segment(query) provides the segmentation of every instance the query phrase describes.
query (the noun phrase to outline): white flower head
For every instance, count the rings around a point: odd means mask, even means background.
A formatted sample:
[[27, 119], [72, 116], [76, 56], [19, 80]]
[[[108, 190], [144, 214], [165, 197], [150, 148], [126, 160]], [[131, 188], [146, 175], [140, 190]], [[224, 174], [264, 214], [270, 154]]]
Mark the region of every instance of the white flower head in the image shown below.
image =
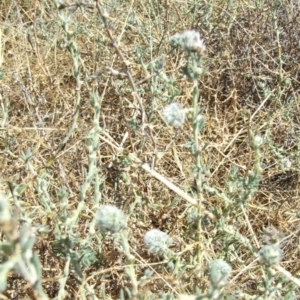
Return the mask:
[[144, 237], [144, 241], [150, 252], [154, 254], [163, 253], [167, 252], [169, 247], [172, 243], [172, 239], [169, 235], [164, 232], [163, 232], [158, 229], [153, 229], [151, 230], [146, 232], [145, 236]]
[[187, 30], [182, 33], [183, 47], [186, 51], [196, 51], [202, 53], [205, 51], [206, 47], [205, 47], [203, 39], [201, 39], [200, 34], [200, 33], [194, 30]]
[[289, 168], [287, 169], [291, 168], [292, 164], [291, 159], [290, 161], [289, 157], [286, 157], [281, 160], [281, 165], [283, 169], [285, 168]]
[[109, 233], [107, 232], [114, 233], [118, 232], [121, 230], [126, 227], [126, 217], [122, 210], [112, 205], [104, 205], [99, 208], [99, 209], [95, 217], [96, 223], [97, 225], [100, 229], [102, 233]]
[[164, 108], [163, 112], [163, 116], [166, 122], [172, 126], [175, 127], [182, 127], [184, 123], [185, 119], [185, 111], [179, 103], [172, 103], [170, 104]]
[[209, 267], [210, 275], [210, 279], [213, 285], [216, 286], [222, 285], [225, 283], [226, 283], [227, 278], [229, 277], [232, 270], [231, 266], [228, 263], [221, 259], [218, 259], [211, 262]]
[[173, 36], [170, 38], [170, 42], [171, 46], [176, 47], [174, 48], [181, 46], [185, 51], [189, 52], [191, 51], [203, 53], [206, 49], [203, 39], [201, 39], [200, 34], [200, 33], [194, 30], [187, 30], [182, 33], [181, 34], [177, 33]]

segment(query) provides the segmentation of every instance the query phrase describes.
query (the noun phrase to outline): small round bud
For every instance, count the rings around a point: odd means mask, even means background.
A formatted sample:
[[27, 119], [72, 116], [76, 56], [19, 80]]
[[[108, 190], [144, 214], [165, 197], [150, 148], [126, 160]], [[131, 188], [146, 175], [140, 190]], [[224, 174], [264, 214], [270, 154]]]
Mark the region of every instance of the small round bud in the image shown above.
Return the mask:
[[182, 127], [184, 123], [185, 119], [185, 111], [179, 103], [172, 103], [170, 104], [164, 108], [163, 112], [163, 116], [166, 122], [172, 126], [177, 127]]
[[209, 267], [210, 275], [210, 279], [213, 285], [216, 286], [222, 285], [225, 283], [226, 283], [227, 278], [229, 277], [232, 270], [231, 266], [228, 263], [221, 259], [218, 259], [211, 262]]
[[121, 210], [114, 206], [110, 205], [104, 205], [99, 208], [99, 209], [95, 217], [96, 223], [96, 224], [100, 229], [102, 233], [108, 233], [106, 232], [114, 233], [118, 232], [124, 228], [126, 227], [126, 217], [122, 210]]
[[254, 150], [257, 150], [263, 143], [264, 142], [262, 137], [258, 135], [256, 135], [253, 139], [251, 144], [251, 148]]
[[172, 239], [169, 235], [164, 232], [163, 232], [158, 229], [153, 229], [145, 233], [144, 240], [144, 241], [150, 252], [154, 254], [160, 253], [164, 253], [168, 251], [168, 247], [172, 244]]
[[288, 168], [288, 169], [291, 168], [292, 164], [291, 160], [287, 157], [283, 158], [281, 161], [281, 165], [283, 169]]
[[275, 265], [279, 263], [281, 259], [282, 253], [282, 251], [279, 246], [280, 245], [274, 244], [270, 245], [266, 245], [262, 247], [258, 254], [261, 261], [263, 263], [269, 266]]
[[182, 47], [182, 35], [178, 33], [174, 34], [176, 35], [171, 36], [170, 40], [169, 40], [171, 47], [175, 48]]

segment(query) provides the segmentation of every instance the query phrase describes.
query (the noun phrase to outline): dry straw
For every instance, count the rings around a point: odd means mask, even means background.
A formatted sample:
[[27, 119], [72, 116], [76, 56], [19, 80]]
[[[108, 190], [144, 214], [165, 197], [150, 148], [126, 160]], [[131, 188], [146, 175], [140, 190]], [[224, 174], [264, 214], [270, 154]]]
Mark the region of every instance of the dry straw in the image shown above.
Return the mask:
[[[6, 195], [7, 202], [1, 202], [2, 229], [0, 276], [1, 298], [69, 299], [131, 299], [176, 298], [178, 294], [195, 299], [233, 297], [238, 290], [245, 298], [298, 299], [300, 261], [299, 256], [299, 99], [300, 87], [296, 62], [300, 61], [299, 29], [299, 6], [287, 1], [231, 1], [225, 4], [220, 1], [196, 2], [156, 1], [68, 1], [63, 4], [56, 0], [36, 1], [5, 1], [0, 1], [0, 146], [1, 168], [0, 193]], [[153, 228], [169, 234], [173, 242], [166, 255], [154, 255], [146, 246], [143, 235]], [[210, 263], [216, 261], [223, 264], [223, 271], [214, 271]], [[276, 228], [277, 234], [270, 230], [266, 239], [265, 227]], [[217, 280], [207, 280], [215, 273]], [[112, 206], [121, 210], [112, 211]]]

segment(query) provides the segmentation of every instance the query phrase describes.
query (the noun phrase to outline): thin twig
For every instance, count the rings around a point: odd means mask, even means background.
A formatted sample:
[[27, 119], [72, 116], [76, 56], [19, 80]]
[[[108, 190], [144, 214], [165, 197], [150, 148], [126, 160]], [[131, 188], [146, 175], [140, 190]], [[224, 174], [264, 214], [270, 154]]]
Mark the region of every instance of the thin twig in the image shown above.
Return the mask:
[[130, 65], [130, 61], [126, 59], [119, 47], [118, 44], [113, 37], [111, 30], [109, 28], [107, 20], [108, 18], [108, 14], [104, 11], [99, 3], [99, 1], [96, 1], [96, 3], [97, 9], [103, 21], [106, 31], [114, 49], [119, 57], [120, 57], [126, 68], [125, 72], [129, 81], [133, 94], [137, 100], [139, 104], [141, 110], [142, 126], [141, 126], [143, 134], [144, 132], [146, 120], [146, 114], [144, 109], [142, 100], [138, 92], [131, 72], [129, 67]]

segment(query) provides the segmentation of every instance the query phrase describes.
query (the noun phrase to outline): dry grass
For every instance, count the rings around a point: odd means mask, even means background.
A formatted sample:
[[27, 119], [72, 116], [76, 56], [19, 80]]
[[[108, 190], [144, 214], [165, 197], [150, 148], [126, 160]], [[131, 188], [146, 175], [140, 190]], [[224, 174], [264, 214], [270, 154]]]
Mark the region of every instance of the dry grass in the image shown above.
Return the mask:
[[[70, 214], [77, 209], [80, 189], [85, 180], [85, 169], [89, 168], [87, 145], [87, 135], [93, 127], [94, 111], [90, 103], [90, 92], [98, 92], [101, 98], [100, 125], [106, 132], [100, 132], [97, 159], [98, 174], [101, 179], [101, 202], [116, 205], [129, 215], [128, 230], [138, 278], [150, 267], [155, 274], [140, 285], [139, 299], [145, 299], [153, 293], [193, 294], [195, 285], [204, 290], [209, 286], [207, 266], [210, 261], [221, 256], [231, 263], [233, 272], [225, 291], [241, 290], [248, 295], [260, 295], [262, 267], [250, 250], [232, 237], [228, 237], [216, 227], [216, 220], [211, 220], [208, 226], [202, 228], [200, 257], [196, 260], [199, 245], [187, 221], [188, 202], [142, 167], [145, 163], [192, 198], [197, 199], [193, 171], [194, 158], [186, 145], [192, 138], [192, 127], [187, 121], [183, 128], [176, 130], [165, 124], [160, 112], [169, 100], [170, 89], [164, 81], [157, 78], [149, 66], [150, 62], [161, 60], [165, 63], [166, 74], [176, 79], [174, 85], [180, 92], [174, 99], [188, 109], [192, 104], [191, 84], [180, 72], [185, 60], [181, 51], [170, 52], [169, 37], [177, 32], [192, 28], [199, 30], [207, 46], [205, 57], [206, 74], [199, 79], [200, 103], [207, 122], [199, 137], [199, 144], [210, 143], [202, 153], [202, 158], [208, 170], [207, 183], [221, 192], [227, 193], [226, 185], [234, 165], [239, 167], [239, 175], [247, 177], [254, 164], [254, 154], [250, 146], [251, 134], [263, 136], [265, 142], [261, 149], [263, 170], [259, 187], [244, 207], [244, 213], [238, 209], [226, 214], [226, 226], [250, 239], [255, 250], [262, 244], [261, 233], [264, 227], [274, 227], [285, 236], [282, 243], [283, 257], [280, 265], [297, 279], [300, 268], [299, 245], [300, 216], [299, 185], [300, 132], [299, 81], [299, 18], [300, 8], [296, 1], [278, 1], [278, 6], [269, 2], [215, 1], [215, 3], [191, 1], [109, 1], [103, 6], [108, 14], [107, 25], [114, 38], [121, 38], [117, 45], [128, 64], [137, 93], [133, 92], [124, 63], [112, 45], [95, 3], [86, 1], [81, 7], [67, 5], [58, 10], [51, 1], [14, 1], [2, 0], [0, 4], [2, 65], [3, 77], [0, 82], [1, 120], [1, 190], [10, 196], [12, 186], [26, 185], [20, 204], [24, 220], [31, 219], [33, 227], [48, 226], [49, 234], [39, 233], [35, 248], [39, 254], [43, 271], [43, 287], [50, 299], [57, 297], [59, 289], [59, 279], [63, 276], [65, 261], [54, 253], [53, 246], [56, 237], [60, 208], [59, 191], [64, 186], [69, 194], [67, 210]], [[101, 299], [105, 293], [116, 299], [122, 289], [132, 284], [124, 272], [127, 262], [115, 241], [107, 239], [100, 243], [96, 237], [89, 246], [97, 253], [97, 261], [87, 268], [83, 267], [84, 281], [79, 284], [73, 271], [69, 273], [65, 288], [69, 295], [66, 299], [83, 299], [85, 282], [94, 289], [95, 295]], [[176, 242], [173, 249], [186, 264], [178, 273], [171, 273], [159, 259], [148, 253], [143, 242], [144, 233], [151, 228], [158, 228], [173, 237]], [[84, 200], [85, 206], [73, 230], [83, 239], [89, 234], [89, 225], [97, 208], [93, 201], [95, 190], [90, 185]], [[58, 13], [71, 15], [69, 30], [75, 33], [70, 39], [78, 45], [80, 60], [80, 87], [74, 75], [74, 65], [67, 47], [66, 33], [62, 27]], [[8, 287], [1, 297], [11, 299], [34, 298], [32, 288], [17, 274], [10, 274]], [[204, 192], [203, 204], [207, 210], [221, 214], [227, 205], [215, 195]], [[51, 209], [47, 211], [37, 187], [38, 178], [47, 181]], [[32, 169], [26, 167], [22, 156], [30, 147], [33, 154], [30, 160]], [[288, 281], [284, 286], [287, 291], [296, 287]], [[76, 123], [70, 137], [66, 140], [76, 116]], [[130, 155], [136, 160], [126, 163]], [[292, 165], [284, 164], [288, 158]], [[148, 117], [143, 121], [142, 112]]]

